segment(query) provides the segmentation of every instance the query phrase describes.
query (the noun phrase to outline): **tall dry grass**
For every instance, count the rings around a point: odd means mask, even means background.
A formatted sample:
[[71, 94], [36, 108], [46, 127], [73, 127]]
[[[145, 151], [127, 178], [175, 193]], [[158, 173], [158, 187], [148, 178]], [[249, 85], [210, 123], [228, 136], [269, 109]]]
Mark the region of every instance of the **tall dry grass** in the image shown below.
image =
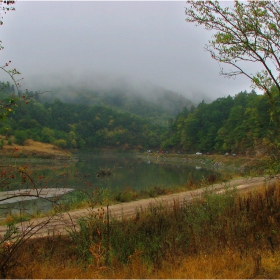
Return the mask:
[[[173, 258], [166, 258], [161, 269], [156, 269], [152, 266], [148, 266], [143, 259], [140, 251], [136, 251], [129, 257], [129, 262], [125, 264], [114, 259], [109, 267], [100, 267], [94, 262], [86, 265], [80, 262], [67, 249], [67, 241], [59, 241], [63, 243], [57, 244], [56, 252], [50, 252], [51, 248], [47, 245], [40, 242], [31, 249], [29, 244], [28, 250], [24, 250], [21, 255], [20, 264], [17, 265], [10, 271], [9, 278], [35, 278], [40, 279], [45, 278], [55, 278], [59, 279], [70, 278], [82, 279], [103, 278], [116, 279], [139, 278], [143, 279], [147, 278], [170, 279], [190, 279], [194, 278], [199, 279], [216, 279], [221, 278], [225, 279], [266, 278], [274, 279], [279, 278], [280, 272], [280, 256], [279, 252], [272, 254], [268, 251], [261, 252], [261, 263], [260, 267], [256, 267], [256, 256], [253, 252], [245, 257], [241, 258], [238, 251], [225, 250], [223, 253], [218, 252], [208, 255], [201, 254], [193, 256], [177, 256]], [[59, 254], [58, 251], [63, 252]]]
[[105, 212], [101, 211], [95, 216], [86, 217], [80, 220], [80, 233], [72, 233], [66, 237], [47, 238], [40, 240], [30, 240], [15, 257], [14, 262], [7, 275], [11, 278], [280, 278], [280, 183], [276, 183], [256, 192], [251, 192], [241, 196], [231, 189], [222, 195], [212, 194], [211, 190], [206, 191], [202, 199], [181, 205], [175, 201], [170, 208], [160, 205], [152, 205], [147, 209], [138, 211], [133, 219], [112, 220], [108, 221]]

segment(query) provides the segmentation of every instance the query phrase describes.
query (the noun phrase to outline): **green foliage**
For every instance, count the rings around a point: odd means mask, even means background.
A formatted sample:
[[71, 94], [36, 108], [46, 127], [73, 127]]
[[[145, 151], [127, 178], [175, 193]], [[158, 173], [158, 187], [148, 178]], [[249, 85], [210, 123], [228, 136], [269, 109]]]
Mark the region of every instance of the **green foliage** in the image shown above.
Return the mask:
[[54, 141], [53, 144], [63, 149], [64, 147], [65, 149], [67, 145], [67, 141], [64, 139], [58, 139]]
[[130, 188], [125, 189], [127, 190], [121, 191], [117, 191], [115, 195], [115, 200], [118, 202], [127, 202], [135, 200], [138, 198], [138, 193], [134, 190]]
[[[18, 107], [17, 102], [18, 104], [18, 98], [15, 93], [16, 92], [11, 92], [12, 87], [10, 87], [10, 83], [9, 82], [5, 83], [2, 82], [1, 84], [0, 93], [0, 119], [5, 120], [8, 115], [15, 112], [16, 107]], [[1, 66], [0, 68], [1, 70]]]
[[27, 131], [22, 130], [20, 131], [15, 131], [15, 134], [14, 135], [16, 143], [22, 145], [27, 138], [28, 140], [28, 136]]
[[[17, 131], [28, 131], [28, 138], [48, 143], [54, 143], [63, 148], [78, 148], [117, 147], [125, 149], [130, 148], [135, 148], [140, 146], [147, 148], [160, 147], [161, 135], [164, 130], [162, 126], [154, 124], [143, 118], [132, 115], [128, 113], [122, 113], [106, 107], [98, 106], [89, 106], [64, 103], [56, 99], [53, 103], [41, 103], [34, 99], [30, 99], [29, 103], [25, 110], [19, 110], [5, 122], [5, 127], [9, 127], [9, 134], [12, 135]], [[24, 143], [20, 139], [18, 143]]]
[[85, 201], [88, 199], [88, 195], [86, 192], [80, 191], [73, 191], [63, 196], [60, 202], [60, 210], [65, 211], [69, 211], [69, 210], [77, 208], [77, 206], [81, 205], [82, 200], [83, 201]]
[[155, 123], [163, 125], [170, 117], [175, 117], [177, 113], [181, 111], [185, 107], [189, 108], [192, 104], [192, 102], [179, 94], [174, 92], [162, 89], [154, 89], [151, 94], [146, 93], [143, 88], [143, 91], [138, 93], [130, 92], [124, 89], [122, 90], [117, 88], [109, 90], [99, 90], [77, 89], [72, 93], [70, 98], [66, 93], [65, 90], [57, 88], [53, 90], [53, 94], [39, 96], [43, 103], [46, 101], [51, 103], [56, 102], [58, 106], [55, 113], [61, 122], [61, 126], [65, 125], [64, 118], [65, 114], [64, 110], [61, 110], [60, 105], [62, 102], [57, 100], [58, 96], [65, 103], [72, 104], [76, 104], [94, 106], [101, 106], [114, 109], [115, 111], [122, 112], [126, 112], [132, 115], [147, 119], [153, 123]]
[[51, 129], [47, 127], [44, 127], [41, 133], [41, 138], [42, 142], [49, 143], [53, 143], [55, 138], [54, 136], [55, 134], [54, 130]]
[[168, 132], [164, 135], [162, 145], [164, 147], [180, 148], [180, 144], [186, 150], [192, 152], [198, 151], [205, 152], [217, 152], [224, 153], [228, 152], [242, 154], [255, 153], [262, 150], [267, 143], [274, 142], [276, 139], [275, 135], [276, 129], [275, 123], [271, 122], [269, 115], [270, 104], [266, 97], [262, 95], [258, 95], [253, 91], [249, 93], [245, 91], [238, 94], [233, 97], [219, 98], [208, 105], [202, 101], [190, 114], [186, 109], [178, 115], [175, 121], [171, 121], [169, 127]]
[[223, 225], [219, 223], [222, 216], [226, 214], [226, 211], [233, 206], [236, 194], [235, 190], [231, 190], [226, 188], [226, 192], [223, 196], [213, 193], [211, 193], [211, 189], [206, 190], [202, 198], [195, 202], [189, 207], [186, 208], [185, 222], [192, 225], [192, 230], [194, 230], [197, 235], [202, 237], [205, 232], [205, 228], [211, 227], [213, 229], [220, 231]]

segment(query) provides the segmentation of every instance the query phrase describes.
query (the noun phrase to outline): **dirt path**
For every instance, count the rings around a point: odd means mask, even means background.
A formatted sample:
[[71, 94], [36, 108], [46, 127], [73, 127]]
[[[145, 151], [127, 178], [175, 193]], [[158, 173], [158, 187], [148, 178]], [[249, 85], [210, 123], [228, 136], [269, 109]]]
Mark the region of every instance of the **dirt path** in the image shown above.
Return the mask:
[[[35, 219], [17, 225], [18, 230], [24, 233], [32, 234], [32, 236], [37, 237], [58, 235], [67, 233], [70, 230], [78, 230], [77, 223], [78, 218], [88, 215], [90, 210], [88, 209], [81, 209], [79, 210], [71, 211], [67, 213], [63, 213], [55, 216]], [[121, 217], [130, 217], [135, 215], [137, 209], [144, 209], [153, 204], [173, 205], [174, 201], [181, 203], [189, 201], [200, 196], [205, 191], [205, 187], [197, 190], [182, 192], [180, 193], [162, 196], [155, 198], [144, 199], [125, 203], [121, 203], [109, 206], [109, 211], [110, 217], [118, 218]], [[268, 182], [265, 177], [257, 177], [253, 178], [245, 178], [235, 179], [227, 183], [220, 184], [216, 184], [208, 188], [217, 193], [221, 193], [225, 191], [225, 186], [238, 189], [238, 191], [246, 191], [255, 189], [269, 183]], [[7, 226], [0, 226], [0, 233], [3, 237], [7, 229]], [[92, 210], [97, 212], [98, 208]], [[105, 209], [104, 208], [106, 214], [106, 207]], [[273, 179], [269, 181], [272, 182]]]

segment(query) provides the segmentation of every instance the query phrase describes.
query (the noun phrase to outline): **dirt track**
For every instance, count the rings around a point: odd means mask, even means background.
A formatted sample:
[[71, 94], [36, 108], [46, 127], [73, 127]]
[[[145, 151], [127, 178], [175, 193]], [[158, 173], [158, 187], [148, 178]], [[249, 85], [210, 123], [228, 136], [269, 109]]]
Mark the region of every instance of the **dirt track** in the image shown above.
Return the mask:
[[[19, 231], [30, 234], [35, 237], [50, 236], [64, 234], [71, 229], [78, 230], [76, 222], [78, 218], [85, 216], [89, 213], [89, 209], [81, 209], [58, 215], [51, 217], [40, 218], [31, 220], [17, 225]], [[124, 203], [117, 204], [109, 206], [109, 211], [110, 217], [118, 218], [119, 217], [128, 217], [132, 216], [136, 213], [136, 209], [145, 209], [150, 205], [159, 203], [165, 205], [171, 205], [176, 201], [180, 203], [186, 202], [200, 196], [205, 190], [205, 188], [183, 192], [175, 194], [146, 199]], [[225, 186], [234, 187], [240, 191], [246, 191], [255, 189], [268, 183], [267, 179], [263, 177], [254, 177], [256, 178], [240, 179], [235, 179], [227, 183], [219, 184], [214, 185], [208, 188], [217, 193], [221, 193], [225, 191]], [[3, 236], [7, 230], [7, 226], [0, 226], [0, 234]], [[97, 207], [94, 211], [98, 211]], [[271, 182], [275, 179], [273, 179], [268, 182]], [[106, 214], [106, 207], [105, 212]]]

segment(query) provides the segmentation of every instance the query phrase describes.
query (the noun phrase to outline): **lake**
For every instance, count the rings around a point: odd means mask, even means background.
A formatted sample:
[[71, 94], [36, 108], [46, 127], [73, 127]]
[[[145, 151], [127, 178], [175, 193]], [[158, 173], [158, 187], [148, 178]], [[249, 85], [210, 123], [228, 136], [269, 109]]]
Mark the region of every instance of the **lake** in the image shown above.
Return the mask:
[[[132, 188], [137, 191], [154, 186], [169, 186], [187, 183], [191, 176], [197, 180], [199, 180], [214, 173], [217, 177], [221, 177], [221, 171], [208, 169], [201, 166], [192, 166], [179, 157], [178, 162], [169, 162], [160, 157], [157, 161], [148, 155], [140, 158], [132, 154], [95, 154], [85, 155], [76, 155], [81, 160], [75, 164], [75, 167], [88, 182], [92, 183], [94, 187], [117, 189], [123, 190], [127, 188]], [[96, 175], [101, 168], [107, 169], [108, 167], [112, 172], [112, 176], [97, 177]], [[83, 188], [85, 186], [74, 185], [75, 189]]]
[[[215, 169], [209, 169], [202, 165], [189, 165], [183, 156], [178, 155], [175, 162], [168, 162], [164, 156], [152, 157], [147, 154], [140, 157], [135, 154], [123, 153], [111, 153], [99, 154], [89, 153], [87, 154], [76, 154], [75, 157], [80, 160], [71, 162], [65, 162], [30, 159], [22, 159], [15, 164], [19, 164], [29, 163], [28, 170], [32, 171], [32, 176], [37, 178], [42, 175], [46, 178], [37, 182], [37, 187], [43, 187], [48, 186], [48, 188], [71, 188], [75, 190], [82, 190], [87, 189], [90, 191], [96, 188], [104, 188], [112, 190], [123, 190], [130, 188], [138, 191], [147, 189], [157, 186], [164, 187], [185, 184], [191, 178], [199, 180], [206, 178], [213, 173], [218, 179], [226, 172]], [[108, 169], [112, 172], [111, 176], [96, 176], [100, 169]], [[31, 184], [24, 184], [22, 188], [32, 188]], [[18, 189], [18, 183], [11, 188]], [[33, 203], [29, 201], [26, 205]]]

